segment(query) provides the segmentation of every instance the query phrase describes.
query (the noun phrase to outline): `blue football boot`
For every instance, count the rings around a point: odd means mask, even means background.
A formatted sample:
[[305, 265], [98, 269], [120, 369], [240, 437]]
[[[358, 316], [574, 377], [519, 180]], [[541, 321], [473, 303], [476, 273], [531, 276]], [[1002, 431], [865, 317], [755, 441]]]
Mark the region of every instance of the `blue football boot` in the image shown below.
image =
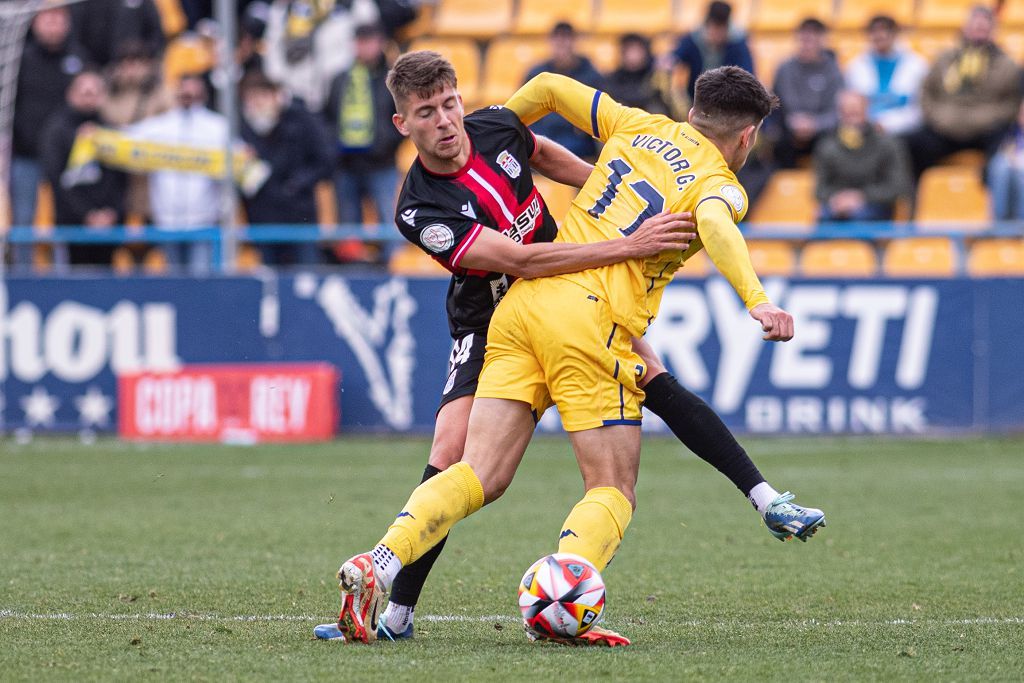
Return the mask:
[[773, 500], [766, 510], [763, 519], [770, 533], [782, 542], [794, 537], [804, 542], [814, 535], [819, 527], [826, 527], [825, 513], [819, 509], [803, 507], [791, 502], [795, 496], [789, 492], [785, 492]]

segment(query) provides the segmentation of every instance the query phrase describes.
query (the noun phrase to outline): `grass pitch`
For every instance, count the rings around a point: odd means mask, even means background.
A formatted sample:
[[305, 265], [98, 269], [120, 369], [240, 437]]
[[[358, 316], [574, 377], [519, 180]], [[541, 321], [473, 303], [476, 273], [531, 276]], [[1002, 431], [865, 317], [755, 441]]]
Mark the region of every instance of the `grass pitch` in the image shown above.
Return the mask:
[[619, 555], [604, 574], [610, 590], [606, 622], [632, 638], [635, 646], [613, 650], [585, 650], [528, 644], [517, 623], [516, 582], [532, 560], [554, 550], [561, 520], [582, 492], [576, 466], [564, 438], [536, 441], [506, 498], [458, 526], [419, 606], [416, 641], [367, 647], [313, 641], [312, 625], [332, 618], [338, 601], [332, 573], [344, 558], [375, 543], [418, 479], [428, 447], [424, 440], [347, 439], [329, 445], [294, 447], [134, 446], [106, 440], [88, 447], [67, 440], [39, 440], [27, 446], [0, 444], [0, 679], [153, 680], [534, 680], [1020, 680], [1024, 675], [1024, 440], [905, 441], [846, 439], [748, 441], [749, 451], [774, 486], [796, 490], [799, 501], [826, 509], [830, 525], [808, 544], [776, 542], [730, 482], [671, 440], [647, 440], [642, 464], [638, 510]]

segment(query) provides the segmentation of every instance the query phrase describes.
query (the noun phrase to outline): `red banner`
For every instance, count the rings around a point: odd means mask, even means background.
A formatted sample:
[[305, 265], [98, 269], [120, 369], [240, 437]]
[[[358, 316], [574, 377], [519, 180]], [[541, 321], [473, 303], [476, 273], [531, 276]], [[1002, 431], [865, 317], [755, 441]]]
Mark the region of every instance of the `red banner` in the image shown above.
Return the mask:
[[189, 365], [172, 372], [146, 372], [121, 375], [118, 379], [119, 432], [122, 437], [137, 440], [190, 441], [215, 441], [242, 443], [328, 440], [334, 436], [339, 420], [337, 393], [338, 372], [331, 364], [300, 364]]

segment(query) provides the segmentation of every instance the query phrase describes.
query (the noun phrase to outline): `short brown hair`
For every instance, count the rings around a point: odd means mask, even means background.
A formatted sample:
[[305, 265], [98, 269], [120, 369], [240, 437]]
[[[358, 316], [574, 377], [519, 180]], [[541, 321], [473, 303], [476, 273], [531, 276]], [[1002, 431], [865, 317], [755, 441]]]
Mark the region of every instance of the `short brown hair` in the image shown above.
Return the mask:
[[387, 75], [386, 84], [397, 106], [401, 106], [412, 94], [422, 98], [428, 98], [447, 87], [457, 88], [457, 80], [454, 68], [449, 61], [437, 52], [424, 50], [406, 53], [399, 57]]
[[721, 140], [750, 125], [757, 125], [780, 105], [777, 96], [769, 92], [759, 80], [746, 70], [733, 66], [725, 66], [707, 71], [698, 78], [695, 85], [693, 125], [711, 137]]

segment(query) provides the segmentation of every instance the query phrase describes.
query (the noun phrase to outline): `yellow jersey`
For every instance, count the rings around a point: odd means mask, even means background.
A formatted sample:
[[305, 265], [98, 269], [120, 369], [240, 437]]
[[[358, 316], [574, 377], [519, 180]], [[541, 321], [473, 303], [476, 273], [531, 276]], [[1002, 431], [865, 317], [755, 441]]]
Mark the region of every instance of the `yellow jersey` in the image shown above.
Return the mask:
[[746, 246], [736, 225], [747, 212], [747, 195], [716, 146], [691, 125], [621, 105], [606, 94], [563, 76], [545, 73], [526, 84], [506, 103], [527, 125], [553, 111], [605, 143], [594, 171], [569, 208], [556, 241], [587, 243], [625, 237], [637, 229], [644, 220], [664, 211], [694, 213], [699, 235], [686, 251], [666, 251], [653, 258], [631, 260], [600, 268], [562, 276], [581, 285], [610, 304], [614, 321], [639, 337], [658, 313], [664, 287], [688, 258], [705, 246], [712, 260], [730, 282], [749, 308], [768, 300], [750, 262]]

